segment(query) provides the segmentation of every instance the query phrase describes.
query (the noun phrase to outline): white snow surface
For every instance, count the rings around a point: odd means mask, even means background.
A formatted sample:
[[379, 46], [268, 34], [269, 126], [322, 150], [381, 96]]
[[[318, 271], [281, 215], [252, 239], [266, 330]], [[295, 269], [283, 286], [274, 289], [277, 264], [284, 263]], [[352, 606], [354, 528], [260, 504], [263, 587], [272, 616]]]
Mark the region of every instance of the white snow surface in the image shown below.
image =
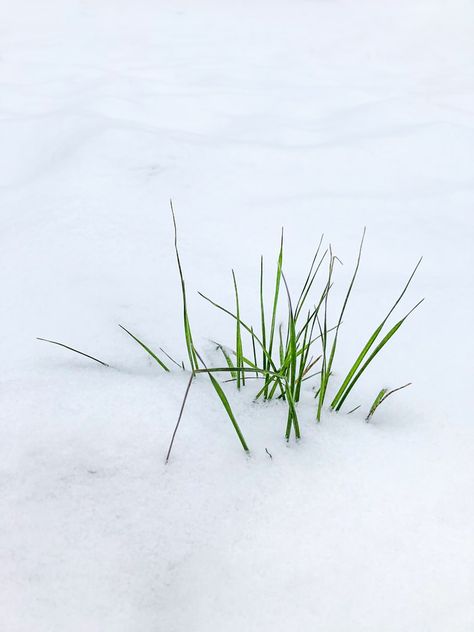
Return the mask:
[[[474, 88], [474, 7], [468, 0], [358, 0], [43, 0], [0, 3], [0, 420], [0, 632], [472, 632], [474, 628], [474, 442], [472, 391]], [[237, 269], [243, 310], [256, 320], [259, 256], [275, 262], [281, 225], [286, 227], [286, 277], [293, 288], [302, 281], [322, 231], [345, 263], [334, 291], [341, 292], [350, 276], [363, 226], [367, 226], [366, 246], [356, 289], [344, 320], [335, 378], [340, 378], [401, 287], [421, 254], [425, 259], [399, 313], [425, 295], [426, 300], [355, 388], [349, 404], [363, 406], [351, 415], [326, 413], [317, 425], [310, 390], [300, 408], [303, 440], [284, 443], [284, 406], [251, 404], [253, 387], [241, 393], [226, 389], [252, 451], [247, 459], [220, 404], [204, 376], [194, 384], [169, 465], [163, 461], [188, 378], [179, 371], [165, 375], [116, 325], [123, 323], [151, 344], [184, 359], [180, 296], [168, 199], [174, 199], [195, 339], [204, 353], [211, 353], [210, 337], [233, 345], [232, 323], [198, 297], [196, 289], [232, 305], [231, 267]], [[386, 402], [368, 425], [363, 416], [380, 387], [414, 384]], [[59, 348], [34, 340], [37, 335], [63, 341], [110, 362], [110, 370]]]

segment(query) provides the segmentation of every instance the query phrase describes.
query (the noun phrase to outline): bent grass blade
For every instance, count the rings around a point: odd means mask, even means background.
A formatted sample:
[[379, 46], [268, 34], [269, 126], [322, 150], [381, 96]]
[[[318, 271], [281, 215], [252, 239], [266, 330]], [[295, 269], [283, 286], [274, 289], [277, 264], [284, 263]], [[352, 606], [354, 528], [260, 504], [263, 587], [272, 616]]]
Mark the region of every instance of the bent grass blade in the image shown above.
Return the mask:
[[386, 388], [381, 389], [375, 399], [365, 420], [369, 421], [376, 411], [379, 406], [390, 396], [395, 393], [411, 385], [411, 382], [401, 386], [397, 388], [390, 390], [390, 391]]

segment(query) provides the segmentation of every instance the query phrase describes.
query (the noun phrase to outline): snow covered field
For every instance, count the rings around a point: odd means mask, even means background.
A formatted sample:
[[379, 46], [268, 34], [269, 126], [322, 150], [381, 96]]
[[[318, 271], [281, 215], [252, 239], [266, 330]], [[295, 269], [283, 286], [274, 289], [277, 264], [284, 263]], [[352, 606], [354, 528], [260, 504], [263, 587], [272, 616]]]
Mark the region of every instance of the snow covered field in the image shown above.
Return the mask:
[[[468, 0], [358, 0], [94, 0], [1, 1], [0, 5], [0, 418], [0, 632], [472, 632], [474, 628], [474, 439], [472, 391], [474, 88], [474, 7]], [[427, 300], [373, 365], [350, 400], [363, 407], [351, 416], [327, 414], [317, 426], [309, 396], [301, 408], [303, 441], [284, 444], [285, 411], [278, 405], [254, 406], [249, 395], [228, 391], [253, 453], [246, 459], [221, 406], [204, 378], [194, 385], [169, 466], [162, 463], [187, 381], [185, 374], [162, 374], [116, 325], [125, 324], [149, 343], [184, 358], [180, 301], [168, 201], [172, 197], [177, 211], [193, 328], [200, 348], [209, 350], [209, 336], [232, 344], [231, 323], [197, 296], [196, 289], [232, 304], [231, 267], [238, 271], [242, 304], [254, 315], [260, 253], [269, 261], [276, 257], [280, 226], [285, 225], [288, 280], [295, 285], [302, 279], [322, 231], [344, 261], [341, 285], [349, 278], [363, 225], [369, 231], [360, 275], [347, 315], [336, 372], [343, 374], [422, 254], [425, 258], [405, 304]], [[378, 388], [410, 382], [414, 385], [386, 402], [369, 425], [362, 419]], [[37, 335], [62, 340], [108, 361], [114, 368], [106, 369], [66, 351], [34, 340]]]

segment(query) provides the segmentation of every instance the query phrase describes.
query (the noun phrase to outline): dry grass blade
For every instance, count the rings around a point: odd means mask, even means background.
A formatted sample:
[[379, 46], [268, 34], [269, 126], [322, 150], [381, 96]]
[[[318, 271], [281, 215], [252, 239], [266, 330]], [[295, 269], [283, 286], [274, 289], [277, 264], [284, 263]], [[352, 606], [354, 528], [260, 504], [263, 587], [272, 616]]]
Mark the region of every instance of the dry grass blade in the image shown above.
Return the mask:
[[185, 393], [180, 410], [177, 422], [173, 432], [165, 460], [165, 464], [167, 464], [169, 460], [173, 446], [176, 435], [179, 427], [186, 403], [194, 376], [194, 374], [191, 374]]

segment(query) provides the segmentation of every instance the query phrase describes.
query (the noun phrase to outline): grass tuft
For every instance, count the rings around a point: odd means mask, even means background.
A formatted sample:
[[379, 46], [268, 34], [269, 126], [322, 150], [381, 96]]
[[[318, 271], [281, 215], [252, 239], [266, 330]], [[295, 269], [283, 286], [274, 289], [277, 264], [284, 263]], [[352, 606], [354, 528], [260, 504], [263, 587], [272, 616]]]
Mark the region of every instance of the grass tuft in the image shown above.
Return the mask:
[[[189, 378], [166, 456], [168, 462], [194, 379], [200, 374], [206, 374], [231, 423], [243, 450], [249, 454], [249, 448], [228, 398], [219, 380], [220, 375], [241, 390], [248, 380], [258, 380], [262, 382], [254, 400], [281, 400], [286, 406], [285, 438], [288, 442], [293, 434], [297, 441], [301, 436], [298, 406], [304, 390], [314, 393], [316, 421], [320, 422], [332, 381], [337, 373], [335, 369], [340, 344], [340, 334], [360, 269], [366, 232], [364, 228], [359, 245], [352, 275], [334, 324], [330, 322], [333, 311], [333, 288], [335, 283], [337, 264], [342, 263], [329, 246], [323, 251], [323, 235], [319, 241], [296, 301], [292, 296], [284, 271], [284, 233], [282, 228], [272, 285], [273, 289], [268, 305], [265, 296], [265, 269], [263, 255], [260, 262], [257, 310], [259, 322], [257, 328], [243, 316], [241, 306], [236, 273], [232, 270], [235, 310], [228, 309], [201, 292], [197, 293], [214, 308], [232, 318], [234, 322], [234, 347], [213, 341], [215, 348], [225, 360], [225, 366], [208, 365], [195, 345], [191, 329], [185, 280], [178, 245], [177, 223], [172, 201], [170, 202], [174, 233], [174, 245], [181, 290], [184, 340], [188, 358], [188, 367], [177, 361], [160, 347], [160, 351], [180, 370], [189, 370]], [[385, 326], [405, 295], [421, 262], [421, 258], [410, 274], [402, 290], [382, 320], [374, 330], [345, 375], [330, 404], [330, 410], [339, 411], [368, 367], [392, 339], [408, 318], [422, 304], [421, 300], [384, 333]], [[119, 326], [149, 354], [166, 373], [171, 371], [171, 367], [143, 342], [122, 325]], [[406, 384], [393, 390], [381, 389], [374, 400], [366, 419], [370, 419], [379, 407], [390, 395], [410, 385]], [[105, 362], [59, 342], [40, 338], [47, 342], [61, 346], [106, 366]], [[280, 304], [282, 288], [286, 296], [286, 317], [280, 321], [283, 310]], [[349, 410], [348, 415], [358, 409], [359, 405]]]

